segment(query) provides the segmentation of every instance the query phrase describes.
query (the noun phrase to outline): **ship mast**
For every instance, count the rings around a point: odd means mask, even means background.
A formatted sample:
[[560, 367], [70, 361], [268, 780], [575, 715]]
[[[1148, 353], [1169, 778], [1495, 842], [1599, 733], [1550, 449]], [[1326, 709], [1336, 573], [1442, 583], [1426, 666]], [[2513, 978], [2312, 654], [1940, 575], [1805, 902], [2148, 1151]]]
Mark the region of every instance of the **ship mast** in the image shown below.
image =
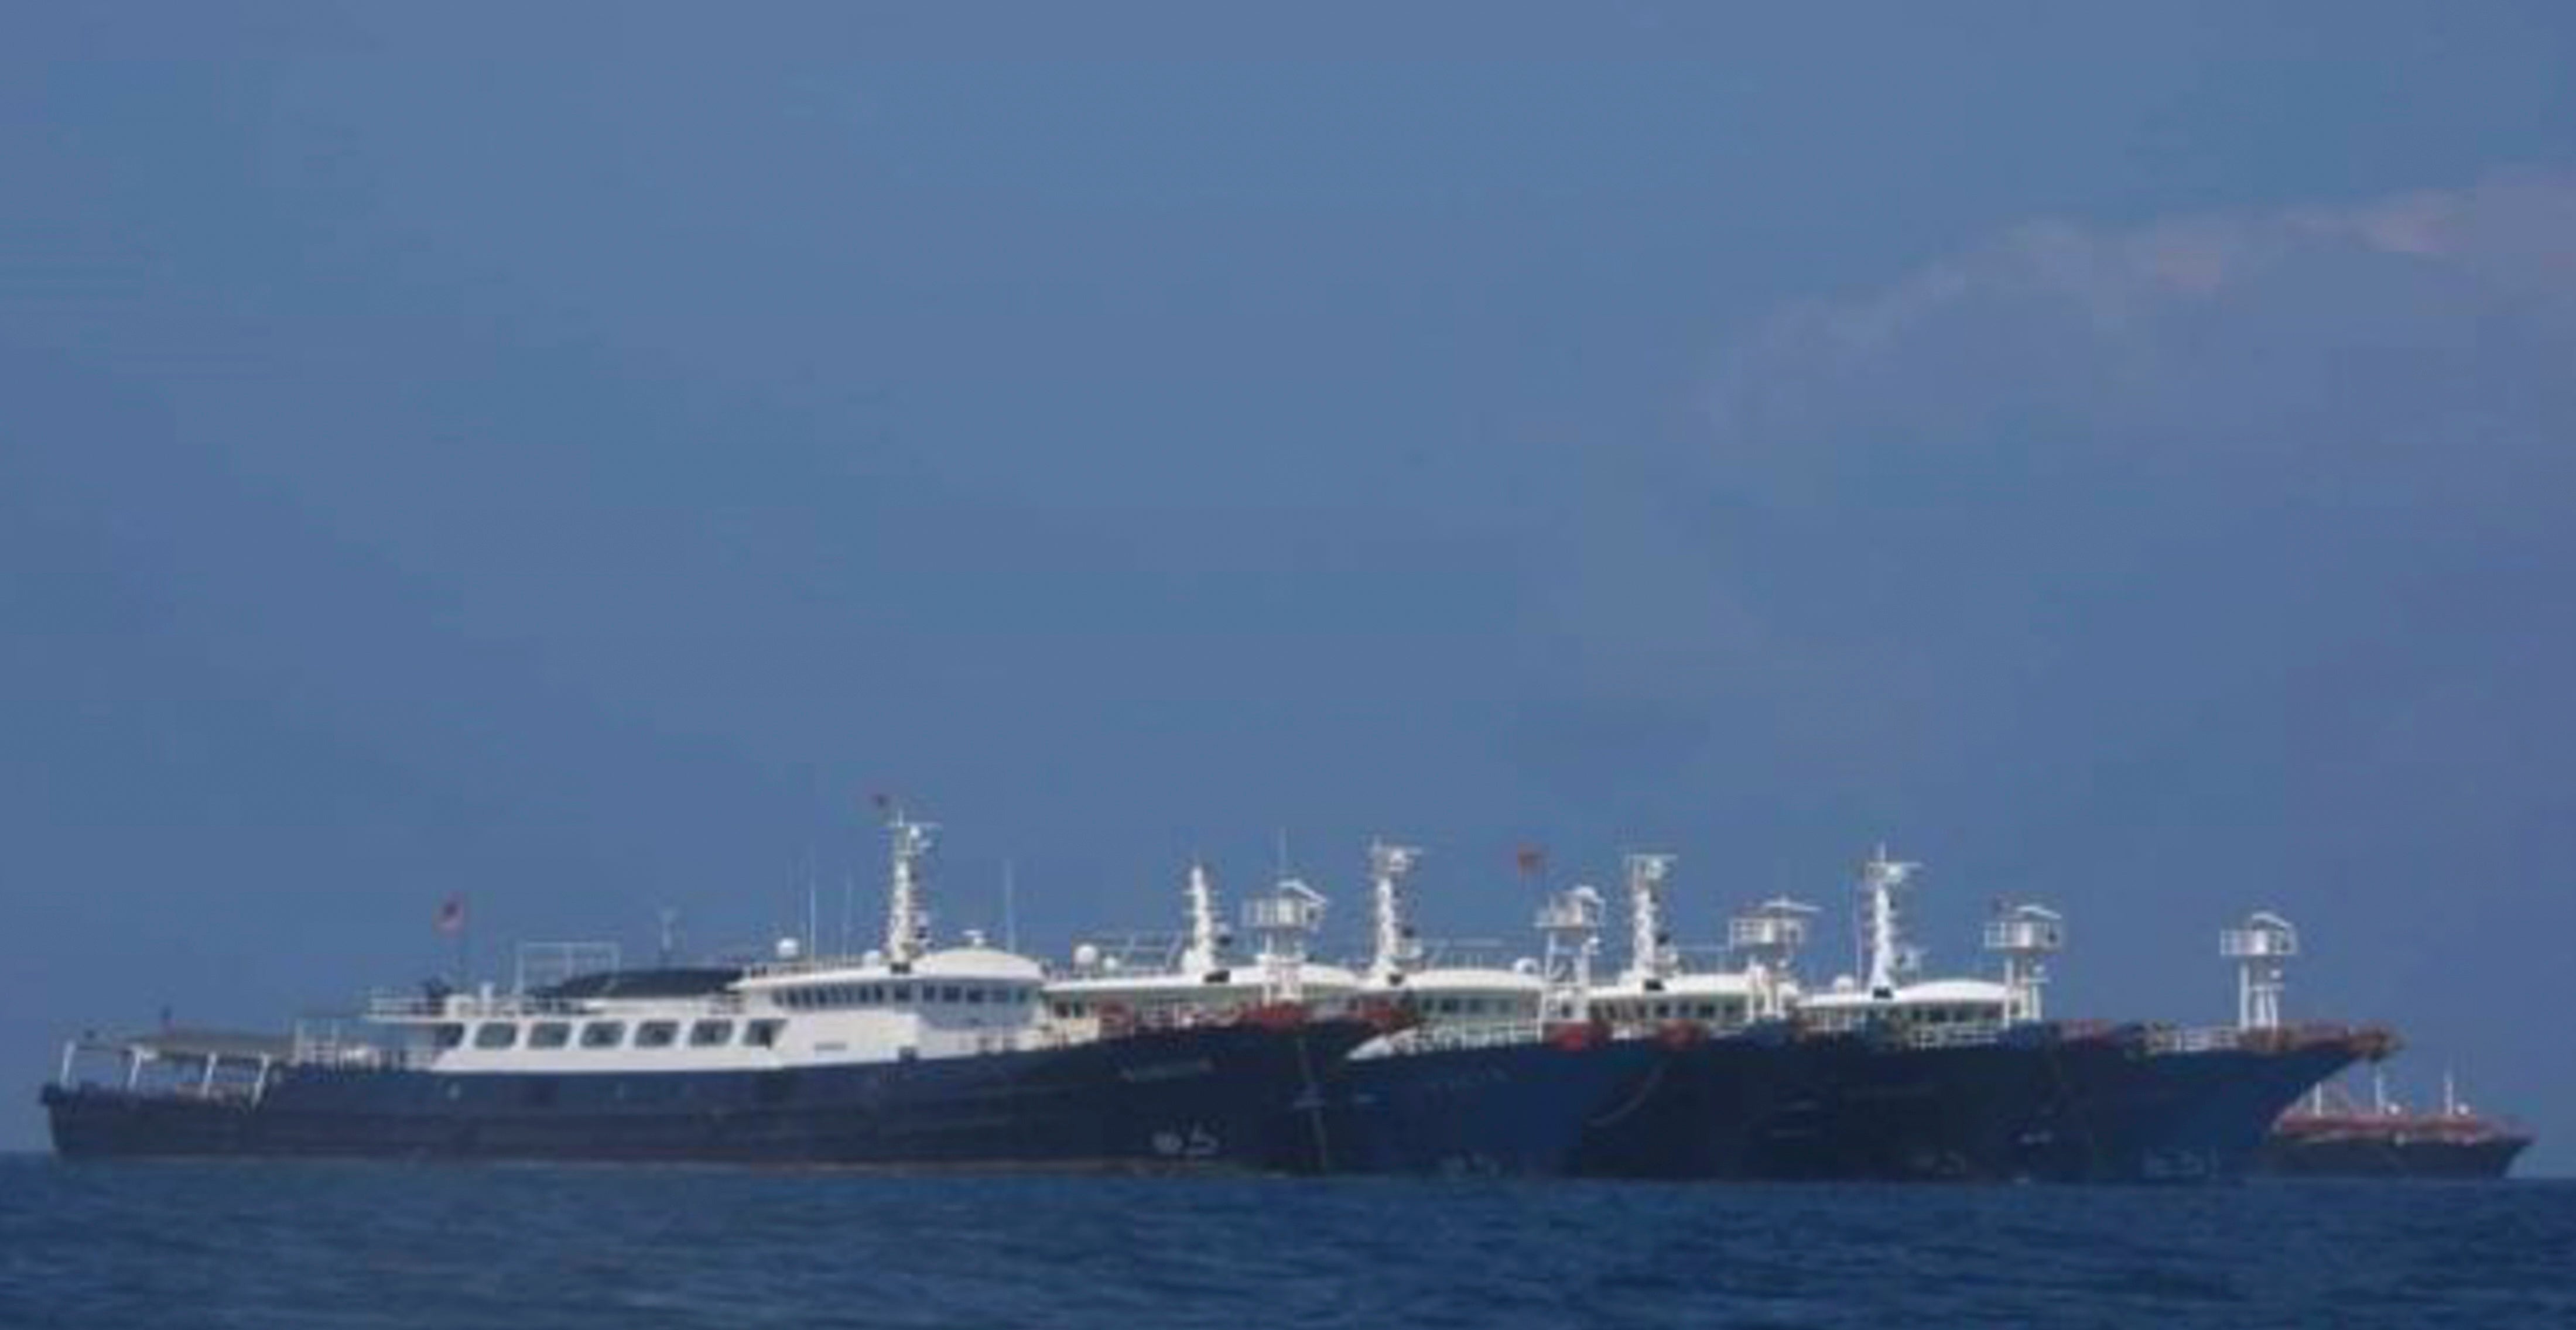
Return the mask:
[[1912, 968], [1912, 960], [1903, 947], [1896, 892], [1906, 887], [1910, 876], [1921, 867], [1920, 863], [1890, 860], [1883, 843], [1864, 865], [1862, 878], [1868, 949], [1868, 988], [1873, 998], [1893, 998], [1900, 974]]
[[887, 809], [891, 867], [888, 912], [883, 947], [888, 966], [901, 973], [927, 949], [930, 922], [921, 902], [920, 865], [932, 846], [936, 825], [909, 819], [900, 808], [879, 801]]
[[1669, 853], [1632, 853], [1625, 856], [1626, 884], [1631, 920], [1628, 969], [1622, 980], [1646, 988], [1660, 987], [1678, 968], [1663, 921], [1661, 888], [1677, 858]]
[[1182, 969], [1194, 977], [1206, 978], [1221, 969], [1224, 940], [1220, 925], [1211, 871], [1203, 861], [1194, 860], [1187, 871], [1185, 891], [1190, 928], [1189, 941], [1182, 960]]
[[1422, 951], [1406, 921], [1402, 883], [1421, 853], [1419, 848], [1372, 840], [1368, 850], [1372, 885], [1373, 952], [1369, 973], [1371, 983], [1381, 986], [1393, 985], [1421, 959]]

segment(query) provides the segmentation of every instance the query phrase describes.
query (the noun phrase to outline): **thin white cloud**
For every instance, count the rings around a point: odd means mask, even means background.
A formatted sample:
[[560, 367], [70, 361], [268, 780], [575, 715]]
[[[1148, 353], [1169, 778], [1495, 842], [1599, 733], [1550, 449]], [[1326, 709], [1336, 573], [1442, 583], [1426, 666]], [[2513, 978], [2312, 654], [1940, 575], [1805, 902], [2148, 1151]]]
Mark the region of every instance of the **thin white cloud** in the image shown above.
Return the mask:
[[1668, 732], [1747, 741], [1824, 779], [1918, 781], [2005, 743], [2046, 782], [2121, 744], [2151, 743], [2194, 716], [2260, 708], [2332, 671], [2357, 672], [2344, 691], [2397, 706], [2409, 687], [2444, 686], [2511, 627], [2481, 620], [2484, 646], [2381, 642], [2422, 605], [2419, 572], [2566, 548], [2563, 496], [2576, 485], [2576, 177], [2515, 171], [2471, 184], [2345, 204], [2180, 216], [2127, 227], [2035, 220], [1871, 290], [1783, 309], [1722, 350], [1708, 396], [1711, 430], [1656, 470], [1653, 486], [1599, 485], [1580, 551], [1563, 561], [1539, 603], [1555, 638], [1583, 644], [1553, 657], [1568, 713], [1652, 711]]

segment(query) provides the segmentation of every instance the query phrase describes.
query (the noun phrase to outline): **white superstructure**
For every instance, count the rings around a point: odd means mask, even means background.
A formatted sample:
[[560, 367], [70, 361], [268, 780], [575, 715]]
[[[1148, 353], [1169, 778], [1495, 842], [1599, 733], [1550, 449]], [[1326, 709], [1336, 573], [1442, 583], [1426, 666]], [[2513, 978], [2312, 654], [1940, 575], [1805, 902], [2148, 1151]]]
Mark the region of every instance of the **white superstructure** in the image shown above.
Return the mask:
[[889, 816], [891, 866], [885, 947], [857, 958], [809, 956], [793, 939], [782, 940], [777, 962], [749, 967], [597, 973], [504, 993], [486, 984], [472, 991], [376, 997], [364, 1017], [396, 1032], [392, 1040], [349, 1039], [337, 1028], [299, 1039], [298, 1055], [345, 1062], [388, 1060], [457, 1073], [754, 1070], [963, 1056], [1053, 1045], [1084, 1034], [1050, 1022], [1041, 998], [1044, 975], [1037, 961], [987, 946], [970, 933], [959, 947], [933, 948], [923, 894], [923, 870], [934, 828], [894, 810]]
[[1589, 1006], [1592, 1019], [1608, 1024], [1614, 1032], [1628, 1033], [1687, 1026], [1716, 1033], [1738, 1029], [1754, 1019], [1755, 983], [1744, 971], [1692, 971], [1685, 969], [1666, 925], [1664, 890], [1677, 860], [1672, 854], [1631, 852], [1623, 861], [1630, 925], [1628, 963], [1615, 983], [1592, 993]]
[[1115, 947], [1086, 942], [1075, 949], [1071, 971], [1051, 978], [1044, 987], [1051, 1017], [1070, 1031], [1086, 1035], [1130, 1026], [1226, 1016], [1273, 1003], [1299, 1002], [1323, 1011], [1337, 1009], [1362, 987], [1360, 978], [1349, 970], [1312, 961], [1306, 956], [1307, 940], [1320, 923], [1324, 898], [1293, 878], [1283, 878], [1272, 895], [1245, 903], [1244, 922], [1260, 943], [1249, 965], [1238, 965], [1230, 954], [1231, 939], [1221, 926], [1214, 874], [1204, 862], [1192, 861], [1183, 879], [1187, 930], [1177, 948], [1161, 949], [1137, 939]]
[[1904, 939], [1898, 893], [1908, 888], [1922, 865], [1891, 858], [1882, 844], [1862, 866], [1859, 884], [1865, 981], [1839, 980], [1830, 990], [1800, 995], [1793, 1010], [1811, 1028], [1827, 1032], [1876, 1029], [1919, 1043], [1972, 1042], [1991, 1037], [2010, 1024], [2018, 999], [2007, 985], [1976, 977], [1919, 979], [1921, 952]]
[[1363, 976], [1362, 997], [1406, 1010], [1420, 1022], [1420, 1029], [1393, 1036], [1386, 1049], [1536, 1036], [1543, 984], [1534, 967], [1525, 962], [1518, 968], [1463, 963], [1434, 953], [1423, 945], [1413, 924], [1403, 883], [1422, 853], [1413, 847], [1373, 841], [1369, 848], [1372, 952]]

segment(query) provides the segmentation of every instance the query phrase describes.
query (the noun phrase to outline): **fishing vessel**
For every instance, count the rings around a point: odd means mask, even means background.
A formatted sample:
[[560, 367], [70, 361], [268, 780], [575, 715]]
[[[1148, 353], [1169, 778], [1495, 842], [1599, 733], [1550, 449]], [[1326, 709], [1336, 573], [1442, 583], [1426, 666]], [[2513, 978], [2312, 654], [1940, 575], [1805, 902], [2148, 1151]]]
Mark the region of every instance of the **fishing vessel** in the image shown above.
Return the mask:
[[2374, 1073], [2370, 1103], [2361, 1105], [2335, 1085], [2321, 1085], [2275, 1121], [2257, 1160], [2260, 1173], [2293, 1177], [2496, 1179], [2506, 1177], [2517, 1157], [2533, 1143], [2533, 1136], [2516, 1125], [2483, 1115], [2459, 1097], [2453, 1077], [2445, 1072], [2440, 1106], [2434, 1111], [2414, 1111], [2388, 1097], [2385, 1077]]
[[1921, 976], [1920, 950], [1905, 941], [1901, 900], [1920, 865], [1891, 858], [1883, 846], [1862, 865], [1857, 892], [1862, 973], [1813, 990], [1796, 980], [1796, 958], [1816, 909], [1777, 898], [1731, 920], [1729, 942], [1742, 967], [1734, 973], [1676, 976], [1661, 927], [1658, 893], [1670, 860], [1640, 855], [1630, 859], [1632, 963], [1626, 976], [1592, 1000], [1615, 1024], [1654, 1021], [1683, 1046], [1663, 1092], [1617, 1131], [1597, 1133], [1587, 1144], [1584, 1171], [1624, 1176], [1703, 1178], [2192, 1182], [2237, 1179], [2251, 1167], [2271, 1118], [2310, 1087], [2358, 1059], [2384, 1057], [2396, 1044], [2384, 1029], [2280, 1021], [2281, 965], [2296, 943], [2277, 916], [2263, 914], [2222, 938], [2223, 951], [2241, 962], [2239, 1025], [2215, 1029], [2048, 1019], [2042, 1005], [2049, 961], [2065, 944], [2063, 916], [2037, 903], [2001, 906], [1985, 928], [1985, 949], [2000, 960], [2001, 978]]
[[1801, 1180], [1992, 1180], [2014, 1175], [2019, 1129], [2042, 1105], [2050, 1089], [2029, 1048], [2038, 1034], [2037, 966], [2006, 985], [1979, 979], [1919, 980], [1899, 926], [1897, 892], [1916, 866], [1889, 859], [1882, 849], [1862, 870], [1867, 983], [1847, 977], [1820, 991], [1803, 987], [1796, 960], [1818, 910], [1789, 898], [1768, 900], [1730, 921], [1729, 946], [1737, 968], [1700, 973], [1682, 970], [1664, 927], [1661, 893], [1672, 857], [1634, 854], [1627, 860], [1631, 932], [1629, 969], [1592, 1003], [1617, 1029], [1650, 1023], [1678, 1048], [1667, 1086], [1656, 1102], [1621, 1130], [1601, 1133], [1588, 1149], [1589, 1171], [1625, 1176]]
[[2187, 1181], [2233, 1178], [2251, 1166], [2274, 1116], [2329, 1074], [2395, 1046], [2384, 1030], [2281, 1022], [2282, 969], [2297, 943], [2286, 921], [2260, 913], [2221, 940], [2240, 967], [2239, 1024], [2221, 1031], [2049, 1019], [2040, 1000], [2064, 921], [2035, 903], [2000, 911], [1985, 930], [2002, 977], [1925, 977], [1900, 906], [1918, 867], [1879, 850], [1860, 868], [1857, 975], [1809, 987], [1797, 967], [1817, 909], [1783, 897], [1732, 919], [1725, 964], [1687, 963], [1664, 922], [1672, 855], [1627, 855], [1628, 957], [1621, 973], [1595, 981], [1606, 901], [1581, 883], [1542, 899], [1540, 956], [1502, 964], [1461, 960], [1424, 947], [1411, 924], [1405, 881], [1421, 851], [1381, 841], [1369, 846], [1371, 954], [1350, 967], [1313, 958], [1326, 898], [1286, 872], [1242, 911], [1256, 950], [1238, 961], [1205, 863], [1183, 875], [1187, 932], [1165, 942], [1084, 943], [1058, 972], [968, 932], [935, 946], [922, 893], [933, 828], [889, 809], [890, 867], [883, 945], [858, 957], [811, 955], [811, 939], [786, 939], [761, 963], [631, 969], [575, 947], [525, 948], [515, 983], [377, 995], [354, 1022], [299, 1023], [291, 1038], [176, 1029], [72, 1041], [43, 1098], [61, 1154], [314, 1154], [1559, 1174], [1680, 1179]]
[[1421, 944], [1410, 921], [1404, 884], [1422, 851], [1380, 840], [1368, 845], [1372, 951], [1360, 968], [1317, 962], [1308, 953], [1327, 906], [1324, 897], [1301, 880], [1283, 875], [1271, 895], [1244, 902], [1243, 920], [1258, 948], [1249, 967], [1231, 961], [1209, 869], [1193, 863], [1184, 882], [1188, 932], [1174, 944], [1134, 936], [1077, 946], [1072, 973], [1048, 986], [1049, 998], [1063, 1019], [1122, 1022], [1144, 1013], [1203, 1013], [1235, 1000], [1252, 979], [1299, 994], [1320, 1011], [1362, 1013], [1388, 1031], [1360, 1045], [1293, 1109], [1273, 1166], [1298, 1173], [1558, 1174], [1572, 1170], [1588, 1128], [1639, 1091], [1665, 1051], [1648, 1040], [1619, 1040], [1580, 1020], [1549, 1020], [1543, 1008], [1544, 983], [1533, 968], [1444, 963]]
[[922, 875], [935, 828], [893, 810], [887, 919], [881, 948], [858, 957], [816, 957], [792, 939], [760, 965], [629, 970], [603, 967], [540, 983], [525, 971], [512, 988], [377, 995], [355, 1023], [301, 1023], [292, 1039], [221, 1037], [185, 1030], [74, 1040], [42, 1098], [60, 1155], [320, 1155], [1144, 1168], [1267, 1168], [1300, 1101], [1312, 1104], [1323, 1074], [1382, 1027], [1354, 1013], [1315, 1011], [1294, 988], [1263, 986], [1224, 1006], [1145, 1014], [1113, 1025], [1055, 1018], [1041, 965], [969, 935], [934, 946]]
[[2382, 1060], [2399, 1046], [2392, 1032], [2376, 1026], [2284, 1021], [2281, 1006], [2287, 963], [2299, 953], [2296, 929], [2276, 912], [2260, 911], [2220, 935], [2220, 954], [2238, 963], [2238, 1018], [2233, 1027], [2183, 1028], [2160, 1024], [2082, 1023], [2058, 1027], [2042, 1047], [2055, 1091], [2022, 1136], [2017, 1167], [2028, 1176], [2063, 1181], [2189, 1182], [2238, 1179], [2254, 1167], [2272, 1121], [2311, 1088], [2357, 1062]]

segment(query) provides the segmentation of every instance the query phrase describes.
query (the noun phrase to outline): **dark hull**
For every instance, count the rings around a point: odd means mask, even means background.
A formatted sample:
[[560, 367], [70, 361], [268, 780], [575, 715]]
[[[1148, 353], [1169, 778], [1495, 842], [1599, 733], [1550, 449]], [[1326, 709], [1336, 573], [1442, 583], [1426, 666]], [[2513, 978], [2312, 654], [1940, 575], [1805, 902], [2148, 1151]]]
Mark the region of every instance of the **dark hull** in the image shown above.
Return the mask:
[[1570, 1046], [1546, 1042], [1437, 1050], [1347, 1061], [1329, 1084], [1323, 1110], [1287, 1134], [1299, 1149], [1289, 1166], [1302, 1172], [1553, 1175], [1575, 1171], [1588, 1134], [1637, 1111], [1657, 1094], [1671, 1051], [1651, 1040], [1622, 1040]]
[[2016, 1151], [2016, 1172], [2039, 1180], [2101, 1182], [2199, 1182], [2238, 1179], [2252, 1168], [2274, 1120], [2313, 1086], [2384, 1045], [2385, 1037], [2371, 1032], [2295, 1034], [2247, 1046], [2159, 1052], [2134, 1028], [2055, 1040], [2042, 1048], [2054, 1089]]
[[1298, 1123], [1289, 1106], [1312, 1097], [1336, 1061], [1375, 1031], [1360, 1020], [1332, 1020], [1281, 1029], [1245, 1025], [1148, 1032], [1068, 1048], [868, 1065], [771, 1071], [460, 1075], [408, 1070], [287, 1069], [258, 1100], [48, 1086], [44, 1093], [57, 1152], [64, 1156], [298, 1156], [1084, 1167], [1263, 1167], [1283, 1150], [1278, 1133]]
[[1862, 1035], [1818, 1036], [1759, 1030], [1677, 1048], [1659, 1091], [1638, 1110], [1592, 1131], [1582, 1152], [1581, 1171], [1598, 1176], [1722, 1180], [1996, 1180], [2014, 1175], [2014, 1142], [2047, 1093], [2040, 1066], [2026, 1049], [2006, 1044], [1911, 1049]]
[[2257, 1158], [2256, 1171], [2273, 1176], [2397, 1179], [2500, 1179], [2507, 1175], [2515, 1159], [2532, 1143], [2528, 1137], [2500, 1134], [2473, 1139], [2449, 1139], [2354, 1133], [2306, 1139], [2275, 1136], [2267, 1141]]

